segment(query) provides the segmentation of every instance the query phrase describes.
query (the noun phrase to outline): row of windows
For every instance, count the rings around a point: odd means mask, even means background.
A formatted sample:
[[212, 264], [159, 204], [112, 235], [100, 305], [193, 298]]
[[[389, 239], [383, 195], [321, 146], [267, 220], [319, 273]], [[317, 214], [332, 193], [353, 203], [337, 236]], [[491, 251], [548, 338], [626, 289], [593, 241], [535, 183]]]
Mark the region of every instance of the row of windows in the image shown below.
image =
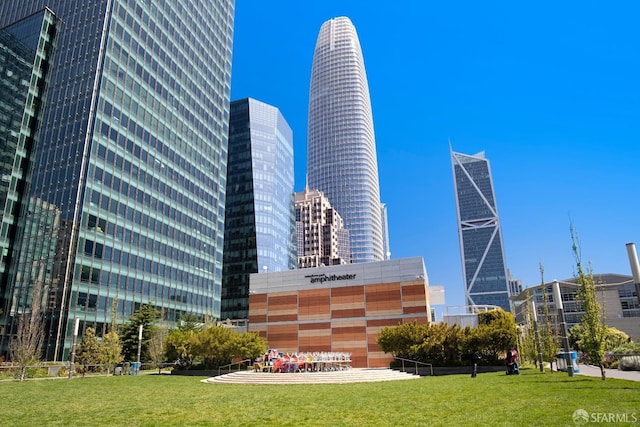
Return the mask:
[[[158, 282], [129, 275], [131, 274], [120, 274], [83, 265], [77, 267], [76, 275], [84, 285], [99, 286], [102, 292], [109, 292], [109, 289], [125, 291], [132, 294], [143, 295], [151, 299], [180, 302], [194, 305], [211, 307], [212, 296], [214, 289], [212, 280], [192, 275], [188, 273], [173, 268], [173, 277], [168, 276], [160, 278], [163, 282]], [[164, 284], [167, 280], [172, 282], [188, 289], [181, 289], [176, 286]]]
[[[97, 157], [104, 160], [115, 169], [124, 171], [135, 179], [162, 194], [169, 194], [173, 202], [180, 204], [188, 211], [197, 215], [202, 221], [209, 217], [216, 212], [211, 209], [219, 208], [218, 199], [200, 187], [192, 180], [188, 180], [166, 164], [158, 161], [150, 154], [152, 160], [151, 168], [157, 173], [151, 174], [133, 164], [127, 159], [106, 148], [103, 144], [99, 144], [97, 150]], [[130, 193], [136, 194], [141, 191], [128, 182], [108, 173], [103, 172], [119, 182], [110, 184], [112, 188], [126, 196]], [[111, 139], [116, 138], [121, 147], [126, 143], [128, 148], [130, 140], [123, 138], [108, 127], [103, 124], [103, 132], [108, 132]], [[156, 179], [155, 175], [166, 175], [172, 184], [176, 183], [188, 192], [179, 191], [172, 185], [168, 185], [162, 180]], [[141, 159], [149, 160], [145, 151], [138, 151], [134, 150], [134, 154]], [[146, 190], [145, 197], [156, 202], [157, 198], [151, 197]], [[202, 200], [207, 207], [202, 205], [197, 202]], [[96, 172], [97, 175], [102, 175], [102, 172]], [[134, 198], [142, 202], [142, 198]], [[189, 197], [189, 193], [196, 197]], [[217, 184], [213, 189], [218, 189]], [[96, 177], [99, 181], [101, 177]], [[163, 204], [158, 200], [157, 203]]]
[[[119, 249], [107, 244], [87, 239], [84, 244], [84, 254], [98, 260], [105, 260], [110, 263], [158, 275], [182, 280], [181, 275], [190, 275], [184, 269], [197, 269], [200, 273], [192, 277], [210, 276], [215, 268], [213, 263], [205, 259], [190, 255], [180, 250], [150, 239], [146, 239], [146, 249], [143, 245], [138, 248], [145, 255], [136, 255], [133, 251]], [[160, 261], [153, 260], [146, 258], [153, 253], [163, 256], [166, 260]], [[172, 258], [172, 256], [184, 255], [185, 259]], [[187, 276], [185, 280], [190, 283], [191, 277]], [[180, 259], [180, 267], [176, 260]], [[188, 265], [186, 261], [192, 262]]]
[[[110, 321], [114, 298], [92, 294], [84, 292], [78, 292], [75, 299], [76, 303], [76, 307], [75, 314], [78, 314], [78, 310], [88, 313], [94, 313], [101, 312], [105, 315], [104, 318]], [[142, 303], [136, 301], [124, 300], [118, 297], [116, 312], [126, 318], [127, 318], [141, 307]], [[186, 310], [179, 310], [175, 308], [169, 307], [165, 303], [162, 307], [158, 306], [153, 307], [158, 311], [164, 314], [164, 320], [171, 322], [178, 320], [181, 315], [187, 314]], [[200, 306], [202, 312], [206, 312], [206, 308], [211, 306]], [[191, 315], [194, 311], [187, 312]], [[85, 325], [85, 322], [80, 323]], [[83, 330], [82, 325], [80, 330]], [[87, 325], [91, 323], [86, 322]]]
[[[220, 261], [222, 257], [221, 252], [221, 238], [217, 242], [218, 248], [211, 244], [208, 245], [198, 238], [162, 223], [154, 218], [136, 210], [135, 223], [149, 230], [149, 237], [132, 229], [131, 225], [126, 226], [117, 224], [112, 221], [108, 222], [102, 219], [96, 220], [103, 226], [95, 226], [93, 230], [101, 234], [112, 237], [116, 241], [144, 250], [164, 256], [170, 259], [177, 259], [187, 265], [192, 265], [207, 271], [213, 271], [214, 259]], [[188, 251], [174, 247], [177, 242], [189, 248], [194, 248], [196, 251]], [[95, 215], [89, 215], [88, 229], [92, 230], [92, 225], [94, 221]], [[126, 205], [112, 201], [111, 206], [123, 206], [127, 208]], [[160, 238], [171, 239], [173, 244], [162, 242]], [[92, 194], [92, 201], [94, 195], [100, 195], [95, 190]], [[109, 203], [109, 198], [104, 198], [103, 203]], [[113, 258], [104, 254], [105, 259]], [[114, 261], [119, 257], [113, 256]], [[131, 209], [126, 209], [129, 214]], [[204, 257], [198, 255], [209, 255]]]
[[[198, 235], [198, 246], [203, 245], [202, 238], [209, 240], [216, 238], [216, 230], [203, 223], [203, 217], [196, 217], [193, 213], [185, 213], [177, 209], [157, 198], [152, 196], [148, 191], [141, 190], [114, 176], [107, 172], [103, 172], [101, 168], [96, 167], [94, 173], [96, 179], [108, 188], [112, 188], [119, 193], [136, 201], [142, 206], [138, 209], [118, 198], [95, 190], [91, 192], [91, 202], [94, 206], [121, 217], [154, 230], [162, 230], [167, 232], [167, 236], [174, 237], [181, 241], [185, 241], [184, 234], [190, 235], [193, 233]], [[155, 186], [159, 181], [148, 182], [150, 188], [160, 192], [160, 186]], [[182, 227], [168, 225], [169, 220]], [[173, 189], [167, 190], [168, 193], [178, 194]], [[210, 212], [203, 212], [209, 216]]]
[[[191, 116], [191, 123], [205, 134], [205, 140], [213, 140], [214, 134], [210, 134], [210, 128], [214, 127], [215, 135], [220, 135], [224, 130], [221, 125], [223, 123], [221, 111], [216, 105], [221, 105], [228, 79], [219, 77], [230, 73], [223, 65], [229, 59], [223, 57], [218, 51], [203, 48], [195, 39], [193, 43], [186, 43], [181, 34], [191, 34], [194, 30], [198, 29], [197, 25], [187, 31], [182, 20], [179, 19], [168, 21], [166, 13], [158, 13], [148, 24], [147, 28], [141, 28], [137, 19], [135, 19], [122, 7], [118, 12], [120, 22], [133, 30], [135, 37], [131, 37], [128, 32], [123, 30], [120, 24], [115, 24], [115, 35], [119, 36], [127, 48], [123, 49], [117, 41], [113, 43], [114, 53], [121, 51], [139, 52], [141, 58], [147, 57], [146, 61], [152, 70], [159, 69], [172, 70], [177, 80], [182, 82], [182, 87], [178, 87], [173, 77], [168, 75], [168, 85], [176, 87], [175, 91], [195, 95], [202, 105], [192, 105], [192, 109], [197, 111], [198, 117], [207, 117], [212, 114], [219, 119], [209, 118], [206, 125], [195, 116]], [[153, 58], [147, 52], [155, 52], [155, 55], [166, 67], [158, 67]], [[201, 88], [206, 85], [212, 85], [217, 89], [212, 91], [202, 91]], [[142, 41], [147, 45], [142, 50], [136, 38]], [[217, 37], [207, 37], [208, 41], [213, 42], [217, 41]], [[160, 44], [167, 47], [170, 53], [166, 53]], [[167, 8], [166, 12], [171, 13], [171, 9]], [[146, 16], [146, 11], [142, 11], [142, 15]], [[195, 76], [197, 83], [190, 76]], [[197, 49], [197, 54], [193, 47]]]
[[[105, 100], [103, 110], [106, 115], [118, 121], [121, 126], [129, 130], [132, 135], [136, 135], [139, 141], [144, 141], [150, 149], [145, 149], [126, 136], [122, 132], [106, 123], [101, 124], [101, 134], [115, 143], [141, 161], [156, 167], [161, 167], [163, 172], [171, 182], [175, 182], [187, 190], [192, 192], [199, 199], [203, 199], [209, 204], [213, 204], [215, 199], [212, 195], [203, 190], [207, 189], [212, 192], [217, 192], [219, 188], [218, 182], [209, 176], [219, 177], [219, 168], [209, 160], [206, 166], [208, 173], [204, 173], [193, 165], [192, 159], [202, 155], [189, 147], [180, 147], [186, 157], [176, 151], [175, 142], [171, 145], [165, 144], [162, 139], [156, 138], [154, 134], [145, 129], [115, 107]], [[184, 174], [174, 169], [172, 165], [177, 165], [183, 170], [193, 175], [193, 179], [187, 179]], [[159, 154], [169, 162], [164, 161]], [[125, 168], [126, 172], [131, 168]], [[200, 184], [196, 187], [194, 183]]]

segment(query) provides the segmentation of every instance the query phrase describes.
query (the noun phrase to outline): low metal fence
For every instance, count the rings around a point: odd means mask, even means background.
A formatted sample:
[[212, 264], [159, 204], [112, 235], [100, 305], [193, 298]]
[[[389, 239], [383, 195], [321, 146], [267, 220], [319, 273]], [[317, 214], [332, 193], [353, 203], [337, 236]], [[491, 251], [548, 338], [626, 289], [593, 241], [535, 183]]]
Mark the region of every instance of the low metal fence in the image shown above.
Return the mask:
[[[402, 372], [412, 373], [420, 376], [420, 367], [428, 367], [429, 369], [430, 376], [433, 376], [433, 365], [429, 363], [422, 362], [398, 357], [394, 357], [396, 360], [401, 361], [401, 368]], [[409, 366], [413, 365], [413, 369]]]
[[[168, 368], [172, 368], [176, 364], [172, 363], [163, 363], [159, 364], [149, 363], [141, 363], [139, 367], [133, 362], [121, 363], [114, 365], [74, 363], [73, 368], [72, 375], [69, 374], [72, 368], [69, 362], [64, 363], [46, 362], [35, 364], [25, 366], [26, 378], [66, 377], [120, 375], [136, 375], [141, 373], [141, 371], [147, 371], [144, 373], [160, 373]], [[0, 363], [0, 380], [6, 379], [10, 379], [19, 377], [22, 367], [16, 364], [9, 362]]]
[[244, 368], [245, 370], [250, 365], [251, 361], [251, 359], [245, 359], [245, 360], [218, 367], [218, 376], [219, 376], [225, 373], [229, 373], [241, 370]]

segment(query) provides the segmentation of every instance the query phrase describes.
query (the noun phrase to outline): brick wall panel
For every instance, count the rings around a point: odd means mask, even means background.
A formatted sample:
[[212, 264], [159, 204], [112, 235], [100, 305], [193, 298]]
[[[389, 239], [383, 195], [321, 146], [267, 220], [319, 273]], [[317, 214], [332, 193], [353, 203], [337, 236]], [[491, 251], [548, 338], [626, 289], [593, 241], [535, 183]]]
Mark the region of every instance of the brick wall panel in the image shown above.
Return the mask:
[[332, 310], [331, 315], [332, 319], [350, 318], [357, 317], [365, 317], [365, 312], [364, 308], [359, 308], [357, 309], [350, 309], [336, 310]]
[[249, 323], [266, 323], [267, 319], [266, 314], [254, 315], [250, 314], [249, 317]]

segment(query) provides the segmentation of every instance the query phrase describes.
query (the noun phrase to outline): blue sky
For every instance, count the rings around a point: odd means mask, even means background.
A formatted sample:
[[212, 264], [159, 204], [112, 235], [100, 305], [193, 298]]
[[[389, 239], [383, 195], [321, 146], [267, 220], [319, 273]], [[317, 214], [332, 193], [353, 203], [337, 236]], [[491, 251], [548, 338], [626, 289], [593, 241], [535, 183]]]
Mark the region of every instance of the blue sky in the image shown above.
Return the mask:
[[539, 264], [543, 264], [545, 280], [570, 278], [575, 271], [569, 228], [574, 224], [580, 241], [583, 261], [590, 261], [595, 273], [631, 274], [625, 244], [632, 241], [640, 246], [640, 27], [637, 23], [640, 4], [630, 1], [604, 3], [593, 1], [537, 2], [407, 1], [391, 3], [346, 0], [317, 2], [286, 0], [271, 2], [237, 0], [236, 7], [231, 99], [252, 97], [278, 107], [294, 132], [296, 190], [302, 190], [305, 178], [308, 89], [315, 41], [322, 22], [335, 16], [349, 16], [357, 29], [368, 75], [377, 145], [381, 198], [388, 208], [392, 258], [423, 256], [431, 285], [444, 285], [447, 306], [464, 305], [464, 296], [449, 143], [450, 138], [454, 151], [472, 155], [484, 150], [491, 165], [507, 263], [512, 275], [528, 286], [540, 284]]

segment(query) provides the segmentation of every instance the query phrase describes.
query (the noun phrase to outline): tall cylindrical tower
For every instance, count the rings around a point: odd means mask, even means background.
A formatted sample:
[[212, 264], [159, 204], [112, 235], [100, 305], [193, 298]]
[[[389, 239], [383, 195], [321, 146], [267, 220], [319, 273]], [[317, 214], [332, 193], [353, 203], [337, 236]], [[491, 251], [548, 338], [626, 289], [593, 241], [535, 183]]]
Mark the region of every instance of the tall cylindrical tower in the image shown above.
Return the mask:
[[383, 260], [383, 238], [377, 160], [370, 97], [362, 52], [355, 28], [348, 17], [338, 17], [323, 23], [317, 39], [313, 61], [309, 99], [307, 168], [309, 188], [321, 190], [342, 217], [351, 237], [352, 260], [357, 263]]

